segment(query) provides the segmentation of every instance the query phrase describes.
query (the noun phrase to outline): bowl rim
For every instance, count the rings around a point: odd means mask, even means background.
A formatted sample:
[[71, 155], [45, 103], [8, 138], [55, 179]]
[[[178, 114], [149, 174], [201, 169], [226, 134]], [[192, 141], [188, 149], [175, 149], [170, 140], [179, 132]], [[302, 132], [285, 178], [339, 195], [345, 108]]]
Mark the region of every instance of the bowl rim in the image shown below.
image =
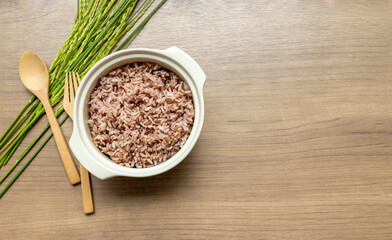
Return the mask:
[[[76, 150], [75, 155], [84, 166], [92, 173], [96, 172], [99, 167], [106, 171], [108, 176], [146, 177], [156, 175], [168, 171], [176, 166], [188, 155], [195, 145], [200, 134], [204, 119], [204, 101], [202, 91], [202, 85], [198, 85], [194, 75], [189, 69], [189, 62], [185, 63], [183, 58], [177, 58], [181, 53], [191, 57], [175, 46], [165, 50], [159, 50], [144, 48], [138, 48], [122, 50], [109, 55], [98, 62], [88, 71], [80, 85], [75, 99], [74, 110], [74, 129], [72, 135], [79, 138], [78, 148], [82, 148], [89, 159], [79, 158]], [[195, 110], [195, 114], [194, 121], [190, 135], [183, 147], [173, 156], [164, 162], [152, 167], [144, 168], [129, 168], [113, 162], [109, 157], [105, 155], [96, 147], [92, 141], [90, 130], [87, 125], [86, 112], [88, 109], [87, 99], [96, 85], [99, 78], [105, 75], [110, 71], [124, 65], [139, 61], [155, 62], [162, 65], [165, 68], [178, 74], [191, 88]], [[200, 67], [197, 65], [203, 75], [205, 81], [205, 76]]]

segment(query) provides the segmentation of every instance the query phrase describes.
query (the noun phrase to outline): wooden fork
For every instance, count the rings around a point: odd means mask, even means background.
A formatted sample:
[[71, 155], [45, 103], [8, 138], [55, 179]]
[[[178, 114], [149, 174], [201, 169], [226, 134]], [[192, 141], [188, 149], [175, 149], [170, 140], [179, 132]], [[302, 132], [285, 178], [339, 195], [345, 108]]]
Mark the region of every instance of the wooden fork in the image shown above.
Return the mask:
[[[65, 111], [72, 120], [73, 118], [73, 107], [76, 93], [79, 85], [81, 81], [78, 73], [70, 72], [66, 74], [65, 80], [64, 93], [63, 106]], [[84, 213], [89, 214], [94, 212], [93, 202], [91, 189], [90, 178], [89, 172], [79, 163], [80, 169], [81, 183], [83, 203]]]

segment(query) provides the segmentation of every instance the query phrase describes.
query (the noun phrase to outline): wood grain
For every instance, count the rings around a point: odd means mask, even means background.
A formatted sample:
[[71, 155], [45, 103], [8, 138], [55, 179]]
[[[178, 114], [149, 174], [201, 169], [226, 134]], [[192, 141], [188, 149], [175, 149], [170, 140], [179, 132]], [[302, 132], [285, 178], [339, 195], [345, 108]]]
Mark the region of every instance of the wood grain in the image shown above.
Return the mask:
[[[287, 239], [392, 239], [392, 160], [392, 126], [391, 121], [392, 83], [392, 5], [390, 1], [341, 1], [325, 0], [311, 1], [257, 0], [239, 1], [169, 0], [151, 20], [131, 46], [162, 49], [175, 45], [187, 52], [202, 66], [207, 76], [204, 92], [206, 109], [204, 126], [198, 143], [188, 158], [174, 169], [163, 175], [144, 179], [115, 178], [103, 181], [91, 177], [96, 212], [86, 217], [82, 212], [80, 187], [69, 185], [53, 139], [0, 201], [0, 235], [2, 239]], [[0, 132], [4, 131], [30, 95], [19, 81], [17, 67], [20, 54], [26, 50], [36, 51], [50, 64], [70, 31], [76, 7], [75, 1], [53, 1], [1, 0], [0, 5], [0, 101]], [[47, 121], [43, 118], [24, 143], [24, 148]], [[62, 127], [67, 138], [71, 135], [72, 124], [68, 122]]]

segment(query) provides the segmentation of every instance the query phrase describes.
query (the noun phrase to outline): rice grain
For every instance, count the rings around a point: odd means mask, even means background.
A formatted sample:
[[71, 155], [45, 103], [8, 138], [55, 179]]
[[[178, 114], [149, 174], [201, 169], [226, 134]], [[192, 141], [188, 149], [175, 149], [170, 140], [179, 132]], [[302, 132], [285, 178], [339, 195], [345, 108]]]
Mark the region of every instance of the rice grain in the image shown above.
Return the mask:
[[154, 63], [146, 62], [138, 62], [115, 69], [99, 80], [97, 86], [91, 94], [89, 104], [89, 112], [90, 118], [88, 122], [94, 144], [114, 162], [122, 166], [133, 168], [144, 168], [157, 165], [169, 159], [177, 153], [186, 142], [192, 129], [195, 114], [192, 94], [188, 85], [174, 73]]

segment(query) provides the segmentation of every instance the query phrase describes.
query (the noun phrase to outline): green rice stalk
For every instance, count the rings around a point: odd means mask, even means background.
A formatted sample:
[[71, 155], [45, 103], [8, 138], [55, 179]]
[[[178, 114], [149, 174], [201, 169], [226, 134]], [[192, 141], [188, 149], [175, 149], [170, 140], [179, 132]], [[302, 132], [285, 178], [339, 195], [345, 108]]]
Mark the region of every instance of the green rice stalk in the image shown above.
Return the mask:
[[[28, 153], [42, 137], [50, 127], [49, 122], [41, 132], [34, 140], [25, 150], [17, 159], [13, 165], [12, 166], [0, 180], [0, 184], [4, 181], [13, 170]], [[59, 108], [55, 113], [55, 116], [58, 117], [61, 115], [62, 111], [61, 110], [63, 109]]]
[[34, 95], [33, 97], [29, 99], [29, 100], [26, 104], [18, 114], [17, 116], [6, 130], [0, 138], [0, 148], [2, 147], [5, 142], [7, 142], [7, 140], [4, 140], [8, 135], [11, 130], [12, 129], [13, 129], [16, 124], [17, 126], [17, 123], [19, 119], [31, 105], [35, 100], [36, 98]]
[[166, 1], [167, 0], [162, 0], [152, 11], [136, 28], [115, 50], [116, 51], [117, 51], [124, 48], [130, 44], [145, 25], [150, 19], [159, 9]]
[[[4, 188], [0, 193], [0, 199], [7, 191], [18, 178], [32, 161], [38, 154], [43, 148], [53, 135], [53, 133], [50, 133], [50, 134], [45, 140], [43, 143], [37, 150], [30, 158], [26, 163], [17, 173]], [[61, 126], [65, 121], [68, 117], [68, 115], [64, 117], [59, 124]], [[14, 166], [11, 171], [15, 168]], [[1, 180], [4, 181], [4, 179]], [[9, 172], [7, 175], [8, 176]]]
[[[121, 31], [117, 31], [115, 35], [111, 36], [112, 37], [106, 41], [110, 43], [106, 46], [106, 49], [102, 49], [99, 53], [98, 51], [95, 56], [91, 58], [86, 58], [86, 60], [82, 63], [80, 68], [78, 68], [78, 72], [81, 72], [82, 77], [83, 76], [87, 73], [90, 68], [87, 66], [92, 66], [109, 53], [117, 42], [117, 39], [119, 39], [125, 35], [127, 31], [129, 31], [135, 24], [140, 17], [142, 17], [145, 12], [151, 5], [155, 0], [152, 0], [151, 2], [144, 10], [132, 23], [127, 26], [124, 23], [121, 29], [120, 27], [118, 28], [123, 30]], [[134, 16], [143, 8], [145, 4], [148, 0], [145, 0], [141, 5], [129, 19], [133, 19]], [[126, 45], [122, 44], [122, 48], [116, 48], [115, 52], [125, 47], [130, 44]]]
[[[51, 95], [50, 101], [52, 105], [58, 103], [61, 99], [63, 95], [63, 88], [65, 72], [61, 76], [57, 76], [53, 77], [56, 79], [60, 78], [61, 80], [53, 83], [50, 89], [50, 97]], [[45, 112], [41, 103], [39, 103], [39, 104], [34, 110], [34, 112], [30, 118], [30, 119], [26, 125], [25, 124], [18, 135], [17, 133], [17, 138], [24, 138], [26, 134], [22, 134], [27, 132], [31, 127], [30, 126], [35, 124]], [[10, 141], [8, 145], [7, 144], [7, 148], [13, 148], [14, 146], [18, 146], [20, 143], [17, 141]], [[55, 92], [52, 91], [53, 87], [57, 91]], [[91, 13], [92, 8], [88, 9]], [[81, 26], [85, 26], [83, 23]], [[70, 69], [71, 72], [74, 69]], [[24, 123], [20, 121], [19, 121], [19, 123]], [[53, 68], [49, 69], [52, 70]], [[73, 28], [76, 29], [78, 28]], [[67, 40], [66, 43], [68, 42]]]
[[[62, 68], [64, 62], [72, 62], [71, 64], [81, 60], [82, 56], [88, 59], [94, 59], [94, 61], [89, 61], [87, 67], [84, 66], [85, 73], [90, 68], [100, 59], [99, 53], [102, 51], [109, 53], [112, 48], [113, 41], [118, 42], [122, 36], [126, 33], [125, 29], [131, 29], [123, 22], [126, 18], [129, 22], [148, 0], [144, 1], [142, 5], [131, 17], [127, 17], [133, 11], [129, 9], [121, 10], [121, 15], [112, 10], [108, 11], [99, 11], [96, 9], [105, 10], [109, 6], [112, 8], [115, 1], [97, 1], [91, 0], [85, 2], [90, 2], [89, 7], [85, 8], [89, 14], [85, 14], [78, 12], [83, 20], [76, 20], [73, 28], [69, 37], [65, 42], [59, 52], [49, 72], [53, 84], [50, 87], [51, 104], [53, 105], [59, 102], [62, 98], [65, 72]], [[90, 29], [95, 29], [97, 25], [96, 23], [88, 25], [79, 22], [86, 20], [90, 14], [101, 13], [105, 15], [99, 19], [105, 19], [93, 36], [95, 40], [84, 46], [85, 48], [81, 55], [77, 58], [72, 58], [72, 61], [66, 61], [65, 54], [71, 52], [75, 52], [75, 47], [72, 47], [72, 40], [81, 37], [86, 26]], [[15, 141], [9, 147], [10, 151], [6, 161], [12, 156], [13, 152], [12, 150], [17, 148], [28, 132], [40, 118], [44, 112], [43, 106], [39, 103], [36, 107], [32, 107], [33, 111], [29, 120], [22, 128], [18, 135], [17, 141]], [[49, 128], [48, 124], [44, 129], [28, 147], [17, 160], [14, 164], [0, 180], [0, 185], [4, 180], [15, 168], [39, 140]], [[50, 139], [51, 134], [40, 146], [29, 160], [7, 185], [0, 194], [1, 197], [29, 164]], [[130, 43], [151, 17], [166, 0], [162, 0], [154, 10], [137, 27], [131, 34], [132, 38], [126, 38], [127, 44]], [[134, 8], [137, 1], [130, 1], [125, 6]], [[61, 104], [55, 115], [60, 115], [64, 110]], [[125, 0], [117, 4], [115, 9], [119, 9], [125, 2]], [[121, 44], [115, 51], [125, 48], [126, 44]], [[68, 71], [75, 71], [75, 66], [70, 65]], [[19, 114], [13, 123], [17, 122], [21, 114]], [[103, 36], [101, 32], [107, 32], [108, 36]], [[143, 12], [144, 13], [152, 3], [150, 3]], [[37, 99], [32, 99], [32, 103], [37, 102]], [[91, 7], [95, 3], [94, 9]]]
[[26, 122], [26, 121], [29, 117], [34, 111], [35, 107], [39, 104], [37, 102], [23, 115], [22, 119], [18, 114], [18, 118], [20, 118], [20, 119], [16, 124], [12, 124], [14, 125], [12, 128], [12, 129], [7, 130], [8, 132], [0, 143], [0, 149], [1, 147], [0, 153], [2, 152], [5, 147], [7, 143], [17, 131], [21, 126], [22, 124]]

